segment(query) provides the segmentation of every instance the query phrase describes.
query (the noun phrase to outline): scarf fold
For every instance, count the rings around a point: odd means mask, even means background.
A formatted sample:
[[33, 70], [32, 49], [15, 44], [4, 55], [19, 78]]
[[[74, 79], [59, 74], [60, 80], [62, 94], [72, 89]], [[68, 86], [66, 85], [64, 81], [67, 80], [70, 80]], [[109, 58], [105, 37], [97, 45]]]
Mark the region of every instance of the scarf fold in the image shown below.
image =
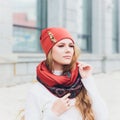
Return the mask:
[[42, 62], [38, 65], [36, 70], [37, 74], [37, 80], [41, 83], [52, 93], [56, 96], [61, 98], [61, 96], [62, 98], [65, 94], [70, 93], [72, 94], [68, 97], [70, 98], [74, 98], [78, 95], [81, 90], [83, 86], [82, 82], [81, 81], [81, 77], [78, 71], [78, 67], [76, 65], [76, 68], [70, 72], [68, 72], [64, 75], [58, 76], [59, 75], [55, 75], [51, 73], [50, 73], [45, 64], [45, 61]]

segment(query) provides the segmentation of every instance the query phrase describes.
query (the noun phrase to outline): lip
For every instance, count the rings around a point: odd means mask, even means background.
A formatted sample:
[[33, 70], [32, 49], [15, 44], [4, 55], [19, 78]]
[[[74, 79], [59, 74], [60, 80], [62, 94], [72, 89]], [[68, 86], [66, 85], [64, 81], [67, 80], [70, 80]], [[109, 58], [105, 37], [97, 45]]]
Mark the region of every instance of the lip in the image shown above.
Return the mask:
[[71, 59], [71, 56], [62, 56], [66, 59]]

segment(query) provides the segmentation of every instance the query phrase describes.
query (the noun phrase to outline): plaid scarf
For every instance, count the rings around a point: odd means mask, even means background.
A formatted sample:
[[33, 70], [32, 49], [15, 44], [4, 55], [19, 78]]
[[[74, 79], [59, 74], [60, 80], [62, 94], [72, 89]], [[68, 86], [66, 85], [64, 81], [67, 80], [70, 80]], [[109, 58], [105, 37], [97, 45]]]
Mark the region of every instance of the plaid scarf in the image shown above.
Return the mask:
[[37, 74], [37, 80], [42, 84], [52, 93], [56, 96], [61, 98], [61, 96], [62, 98], [65, 94], [70, 93], [72, 94], [68, 97], [70, 98], [74, 98], [78, 95], [81, 90], [83, 86], [82, 82], [81, 81], [81, 77], [78, 71], [78, 67], [76, 65], [76, 68], [70, 72], [67, 72], [66, 74], [59, 76], [53, 74], [49, 72], [49, 71], [46, 66], [44, 61], [42, 62], [38, 65], [36, 70]]

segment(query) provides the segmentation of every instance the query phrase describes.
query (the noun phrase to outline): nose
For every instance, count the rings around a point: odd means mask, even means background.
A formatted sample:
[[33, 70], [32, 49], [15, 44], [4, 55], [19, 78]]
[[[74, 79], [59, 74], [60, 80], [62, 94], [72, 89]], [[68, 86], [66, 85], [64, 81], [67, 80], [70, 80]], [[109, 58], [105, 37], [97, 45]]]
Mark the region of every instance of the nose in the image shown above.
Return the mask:
[[70, 52], [70, 47], [68, 46], [65, 47], [65, 52]]

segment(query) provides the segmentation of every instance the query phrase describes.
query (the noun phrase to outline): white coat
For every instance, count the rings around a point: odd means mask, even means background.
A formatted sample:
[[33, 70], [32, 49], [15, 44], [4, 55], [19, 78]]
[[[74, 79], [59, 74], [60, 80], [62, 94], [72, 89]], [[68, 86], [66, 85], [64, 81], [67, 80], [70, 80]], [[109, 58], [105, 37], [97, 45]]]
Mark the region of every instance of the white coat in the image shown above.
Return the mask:
[[[69, 110], [65, 112], [61, 115], [59, 117], [54, 114], [51, 110], [53, 103], [58, 98], [46, 89], [43, 85], [38, 82], [34, 83], [28, 94], [25, 109], [25, 120], [82, 120], [80, 112], [78, 111], [74, 105], [76, 99], [71, 99], [71, 104], [73, 104], [73, 107], [69, 109]], [[88, 92], [88, 95], [91, 97], [92, 101], [92, 106], [96, 116], [95, 120], [108, 120], [107, 116], [108, 118], [107, 108], [104, 102], [100, 96], [93, 81], [93, 79], [94, 78], [90, 77], [86, 79], [82, 79], [82, 81], [84, 85]]]

